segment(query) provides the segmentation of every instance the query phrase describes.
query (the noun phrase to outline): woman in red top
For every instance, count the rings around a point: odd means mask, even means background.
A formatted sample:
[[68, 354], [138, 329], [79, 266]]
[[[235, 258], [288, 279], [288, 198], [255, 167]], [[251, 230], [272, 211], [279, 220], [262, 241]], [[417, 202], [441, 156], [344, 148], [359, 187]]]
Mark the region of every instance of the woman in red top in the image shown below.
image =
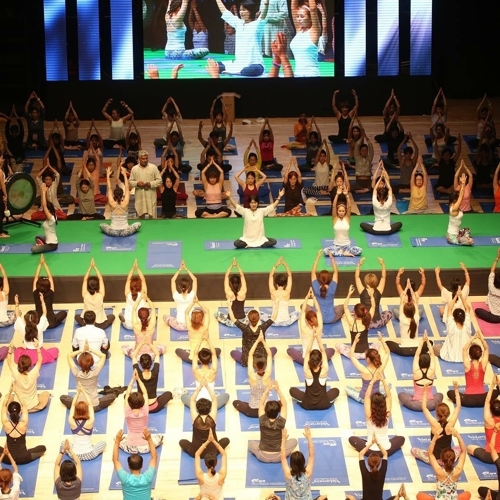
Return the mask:
[[[493, 377], [484, 405], [484, 424], [486, 440], [486, 447], [482, 448], [476, 445], [469, 445], [466, 452], [484, 463], [494, 464], [490, 449], [490, 443], [492, 440], [492, 436], [495, 431], [495, 427], [497, 423], [500, 423], [500, 400], [492, 398], [494, 388], [498, 383], [498, 377]], [[500, 452], [500, 440], [499, 435], [497, 432], [495, 448], [496, 452]]]
[[[263, 172], [259, 171], [254, 161], [254, 156], [256, 161], [256, 156], [254, 153], [250, 153], [249, 158], [249, 164], [235, 175], [235, 179], [240, 187], [238, 189], [238, 193], [243, 199], [243, 208], [250, 208], [249, 201], [250, 196], [254, 196], [263, 197], [269, 194], [270, 191], [268, 187], [263, 185], [267, 178], [267, 177]], [[246, 179], [244, 182], [241, 178], [242, 173], [246, 173]]]
[[499, 164], [496, 169], [494, 174], [493, 181], [493, 190], [495, 203], [494, 210], [495, 213], [500, 213], [500, 164]]
[[[464, 393], [460, 393], [461, 405], [467, 407], [484, 407], [487, 394], [484, 390], [484, 376], [488, 365], [489, 353], [489, 347], [480, 331], [477, 331], [475, 335], [465, 345], [463, 349], [463, 358], [466, 384]], [[455, 403], [455, 391], [448, 391], [447, 396]], [[498, 391], [494, 390], [492, 398], [496, 399], [498, 395]], [[481, 342], [482, 346], [474, 342], [474, 340]]]

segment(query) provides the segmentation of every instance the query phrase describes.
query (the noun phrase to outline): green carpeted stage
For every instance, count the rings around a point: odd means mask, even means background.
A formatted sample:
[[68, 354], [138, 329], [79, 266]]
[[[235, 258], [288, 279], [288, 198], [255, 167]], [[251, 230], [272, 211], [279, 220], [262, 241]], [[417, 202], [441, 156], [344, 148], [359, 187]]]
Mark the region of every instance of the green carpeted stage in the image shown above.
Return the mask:
[[[266, 234], [275, 238], [300, 238], [302, 249], [227, 250], [205, 251], [204, 242], [208, 240], [235, 240], [241, 235], [242, 220], [234, 218], [223, 220], [145, 220], [137, 237], [136, 252], [102, 252], [102, 236], [98, 221], [61, 221], [56, 228], [60, 242], [91, 243], [91, 253], [46, 254], [46, 259], [55, 278], [58, 291], [57, 300], [63, 302], [79, 302], [81, 298], [81, 280], [93, 256], [106, 281], [106, 301], [123, 301], [124, 280], [136, 257], [140, 267], [148, 277], [149, 295], [155, 300], [170, 300], [170, 278], [164, 276], [174, 274], [172, 269], [146, 269], [148, 241], [182, 240], [182, 256], [190, 270], [198, 276], [200, 300], [224, 300], [223, 275], [235, 255], [248, 278], [249, 298], [268, 298], [267, 275], [279, 256], [283, 255], [294, 274], [293, 298], [304, 297], [310, 284], [310, 270], [323, 238], [332, 238], [331, 217], [277, 218], [266, 219]], [[388, 272], [385, 296], [395, 295], [394, 277], [398, 268], [403, 267], [408, 271], [406, 276], [419, 281], [418, 268], [423, 267], [427, 273], [426, 295], [438, 295], [433, 270], [439, 265], [442, 270], [442, 278], [444, 285], [455, 275], [462, 276], [459, 262], [464, 262], [473, 276], [471, 295], [484, 295], [487, 291], [487, 276], [497, 249], [491, 246], [473, 247], [454, 246], [425, 248], [411, 246], [410, 237], [441, 236], [445, 234], [448, 221], [448, 215], [424, 215], [420, 216], [393, 216], [393, 221], [403, 221], [403, 229], [399, 234], [402, 244], [401, 248], [367, 248], [365, 234], [359, 228], [359, 222], [373, 220], [373, 217], [351, 217], [351, 236], [362, 249], [365, 260], [363, 271], [379, 271], [378, 257], [384, 258]], [[11, 295], [19, 293], [23, 302], [31, 301], [32, 281], [38, 262], [38, 257], [30, 254], [12, 254], [4, 253], [0, 258], [11, 280]], [[462, 225], [471, 228], [472, 236], [494, 236], [500, 234], [500, 217], [496, 214], [465, 214]], [[41, 230], [24, 224], [10, 227], [11, 238], [3, 241], [5, 245], [31, 242]], [[344, 296], [353, 280], [354, 267], [340, 267], [338, 296]], [[322, 258], [319, 264], [320, 269], [325, 266]]]

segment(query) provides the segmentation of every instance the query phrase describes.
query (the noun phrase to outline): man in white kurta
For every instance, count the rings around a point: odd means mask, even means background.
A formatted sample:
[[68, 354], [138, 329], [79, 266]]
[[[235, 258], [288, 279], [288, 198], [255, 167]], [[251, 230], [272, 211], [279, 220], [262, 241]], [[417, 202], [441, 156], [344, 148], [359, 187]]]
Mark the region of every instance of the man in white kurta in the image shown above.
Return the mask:
[[147, 151], [143, 150], [139, 152], [139, 164], [134, 166], [131, 171], [129, 182], [130, 186], [135, 188], [135, 209], [139, 218], [157, 218], [157, 187], [161, 185], [161, 178], [160, 173], [156, 165], [149, 163]]
[[256, 248], [261, 247], [263, 248], [275, 246], [278, 240], [266, 237], [264, 229], [264, 218], [277, 208], [276, 207], [284, 193], [282, 189], [274, 203], [264, 208], [258, 208], [259, 201], [255, 196], [250, 196], [249, 203], [250, 208], [245, 208], [234, 201], [231, 197], [229, 192], [226, 192], [232, 205], [234, 206], [236, 212], [242, 216], [244, 222], [243, 233], [242, 237], [234, 242], [235, 248]]

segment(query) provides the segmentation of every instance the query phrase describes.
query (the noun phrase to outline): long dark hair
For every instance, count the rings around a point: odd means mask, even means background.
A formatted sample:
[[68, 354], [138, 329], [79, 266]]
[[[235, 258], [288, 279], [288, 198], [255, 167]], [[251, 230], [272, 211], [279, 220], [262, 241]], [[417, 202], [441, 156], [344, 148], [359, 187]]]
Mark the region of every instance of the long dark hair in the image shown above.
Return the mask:
[[414, 340], [417, 330], [417, 326], [416, 322], [414, 318], [416, 311], [415, 305], [412, 303], [406, 302], [403, 307], [403, 312], [405, 316], [409, 319], [410, 319], [410, 323], [408, 333], [409, 331], [409, 337]]
[[37, 312], [33, 310], [29, 310], [24, 316], [25, 324], [26, 324], [25, 331], [25, 340], [28, 342], [32, 342], [38, 338], [38, 331], [37, 327], [39, 319]]
[[305, 458], [301, 451], [294, 451], [290, 456], [290, 474], [296, 478], [300, 478], [306, 471]]

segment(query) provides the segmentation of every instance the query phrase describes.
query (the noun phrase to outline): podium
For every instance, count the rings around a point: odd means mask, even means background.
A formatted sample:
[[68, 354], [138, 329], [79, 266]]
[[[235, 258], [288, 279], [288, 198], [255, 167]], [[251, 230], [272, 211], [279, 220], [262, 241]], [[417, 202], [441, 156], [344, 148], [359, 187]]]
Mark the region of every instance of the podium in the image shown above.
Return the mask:
[[229, 122], [235, 122], [235, 98], [239, 98], [242, 97], [238, 94], [233, 92], [225, 92], [218, 96], [221, 100], [225, 110], [226, 120]]

